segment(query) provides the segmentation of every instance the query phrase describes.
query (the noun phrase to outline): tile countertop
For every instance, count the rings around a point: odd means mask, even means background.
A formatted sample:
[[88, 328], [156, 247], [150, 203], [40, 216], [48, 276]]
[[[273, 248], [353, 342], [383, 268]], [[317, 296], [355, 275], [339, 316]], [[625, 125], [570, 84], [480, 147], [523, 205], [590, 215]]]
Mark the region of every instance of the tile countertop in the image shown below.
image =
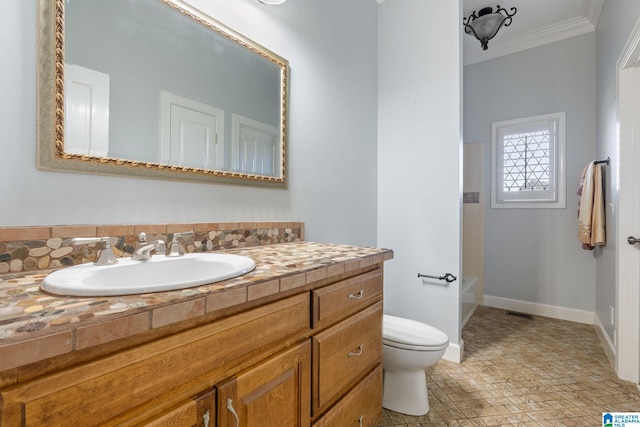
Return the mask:
[[230, 250], [225, 252], [248, 256], [256, 262], [256, 269], [240, 277], [208, 285], [181, 290], [124, 296], [102, 297], [74, 297], [51, 295], [40, 290], [39, 285], [43, 278], [53, 270], [0, 275], [0, 372], [63, 354], [105, 343], [271, 295], [392, 259], [393, 251], [385, 249], [304, 242], [297, 242]]

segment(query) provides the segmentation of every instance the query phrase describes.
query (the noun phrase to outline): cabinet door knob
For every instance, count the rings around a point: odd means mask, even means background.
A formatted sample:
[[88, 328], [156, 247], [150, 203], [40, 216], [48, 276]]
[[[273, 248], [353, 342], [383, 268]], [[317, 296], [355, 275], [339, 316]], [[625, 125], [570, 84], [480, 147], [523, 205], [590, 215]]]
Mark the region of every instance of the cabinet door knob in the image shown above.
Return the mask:
[[227, 401], [227, 409], [232, 413], [235, 418], [236, 422], [236, 427], [239, 427], [240, 425], [240, 421], [237, 413], [233, 406], [233, 400], [230, 398], [228, 398]]
[[363, 353], [363, 344], [362, 344], [358, 347], [357, 351], [350, 352], [348, 353], [348, 357], [357, 357], [362, 355]]
[[632, 236], [630, 236], [627, 238], [627, 242], [631, 245], [633, 245], [640, 242], [640, 239], [636, 238]]

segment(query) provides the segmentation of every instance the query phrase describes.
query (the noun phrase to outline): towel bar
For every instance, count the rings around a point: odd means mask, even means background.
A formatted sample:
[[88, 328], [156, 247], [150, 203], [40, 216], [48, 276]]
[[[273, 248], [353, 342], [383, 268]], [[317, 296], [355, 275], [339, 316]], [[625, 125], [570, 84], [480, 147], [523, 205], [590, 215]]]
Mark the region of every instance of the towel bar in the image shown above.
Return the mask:
[[452, 282], [457, 280], [457, 277], [450, 273], [445, 273], [445, 275], [443, 276], [438, 276], [426, 275], [419, 273], [418, 274], [418, 278], [430, 278], [440, 280], [444, 280], [448, 283], [452, 283]]
[[610, 164], [610, 156], [609, 158], [608, 156], [606, 160], [597, 160], [592, 163], [595, 165], [605, 163], [608, 165]]

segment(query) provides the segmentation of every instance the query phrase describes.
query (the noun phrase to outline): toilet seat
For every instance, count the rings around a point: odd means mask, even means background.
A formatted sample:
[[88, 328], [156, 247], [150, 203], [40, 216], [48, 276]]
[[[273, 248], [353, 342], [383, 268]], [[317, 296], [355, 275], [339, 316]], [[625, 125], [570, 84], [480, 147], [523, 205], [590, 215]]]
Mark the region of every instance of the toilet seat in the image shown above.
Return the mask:
[[418, 351], [436, 351], [444, 349], [448, 346], [448, 338], [446, 334], [438, 329], [429, 325], [409, 319], [388, 315], [383, 315], [383, 344], [397, 348]]

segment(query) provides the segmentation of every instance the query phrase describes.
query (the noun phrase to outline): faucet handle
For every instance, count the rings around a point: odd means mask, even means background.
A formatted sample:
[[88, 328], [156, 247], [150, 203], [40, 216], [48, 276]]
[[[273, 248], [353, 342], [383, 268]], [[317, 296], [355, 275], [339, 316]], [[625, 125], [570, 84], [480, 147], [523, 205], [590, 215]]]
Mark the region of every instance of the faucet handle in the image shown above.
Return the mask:
[[98, 254], [97, 258], [94, 262], [95, 265], [109, 265], [117, 263], [118, 261], [116, 257], [111, 248], [112, 247], [110, 237], [91, 237], [87, 238], [74, 238], [70, 240], [73, 245], [81, 244], [100, 243], [102, 247]]
[[167, 249], [166, 243], [162, 240], [156, 240], [151, 243], [154, 244], [156, 253], [166, 255]]
[[179, 232], [173, 233], [173, 241], [177, 241], [177, 238], [180, 237], [191, 237], [195, 234], [194, 233], [193, 231], [187, 231], [185, 232]]
[[73, 238], [69, 241], [74, 245], [82, 244], [101, 243], [104, 248], [111, 248], [111, 242], [109, 237], [79, 237], [77, 238]]
[[131, 258], [134, 260], [147, 260], [151, 257], [149, 252], [153, 249], [153, 246], [147, 244], [147, 234], [144, 232], [140, 232], [138, 235], [136, 244], [135, 245], [133, 253]]
[[181, 237], [190, 237], [194, 235], [194, 231], [189, 231], [185, 232], [178, 232], [173, 234], [169, 255], [168, 253], [167, 256], [174, 257], [180, 256], [184, 255], [184, 249], [180, 243], [178, 239]]

